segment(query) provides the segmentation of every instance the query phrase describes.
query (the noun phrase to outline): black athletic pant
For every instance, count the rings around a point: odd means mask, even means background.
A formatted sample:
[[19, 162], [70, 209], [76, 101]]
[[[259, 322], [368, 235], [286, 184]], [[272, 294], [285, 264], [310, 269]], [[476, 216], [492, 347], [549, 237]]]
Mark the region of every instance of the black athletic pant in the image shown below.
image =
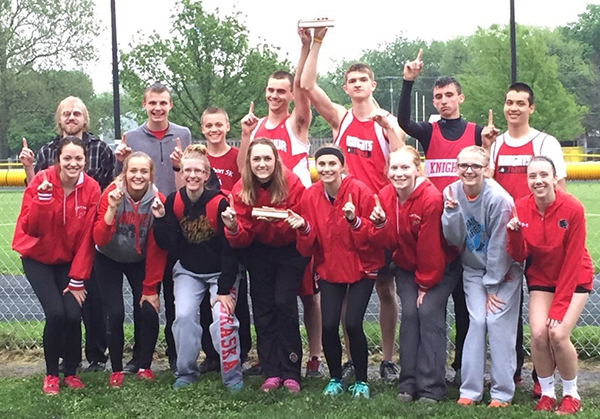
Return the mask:
[[126, 275], [133, 294], [134, 308], [138, 310], [138, 317], [134, 321], [134, 326], [140, 342], [137, 366], [145, 369], [150, 368], [159, 330], [158, 312], [146, 301], [140, 309], [139, 303], [142, 296], [143, 282], [145, 275], [145, 260], [134, 263], [119, 263], [97, 251], [96, 250], [94, 263], [98, 282], [100, 286], [107, 326], [107, 339], [113, 372], [122, 371], [123, 367], [123, 353], [124, 339], [123, 326], [125, 315], [123, 299], [123, 275]]
[[88, 362], [101, 362], [106, 363], [107, 359], [106, 352], [107, 346], [105, 316], [103, 310], [99, 286], [94, 269], [93, 268], [90, 277], [86, 282], [86, 289], [87, 293], [82, 312], [85, 329], [85, 354]]
[[[243, 363], [246, 360], [252, 344], [251, 337], [251, 325], [248, 298], [248, 285], [246, 272], [243, 270], [238, 291], [238, 295], [235, 310], [235, 314], [239, 322], [240, 356]], [[205, 297], [200, 306], [200, 323], [203, 330], [208, 330], [212, 322], [212, 313], [209, 293], [206, 293]], [[202, 347], [208, 359], [219, 362], [219, 355], [214, 347], [210, 333], [202, 333]]]
[[167, 346], [166, 353], [170, 361], [175, 360], [177, 356], [176, 351], [175, 342], [172, 330], [172, 326], [175, 319], [174, 283], [173, 282], [173, 268], [178, 259], [176, 252], [168, 252], [167, 261], [163, 277], [162, 286], [164, 302], [166, 323], [165, 326], [165, 338]]
[[64, 358], [64, 376], [74, 375], [81, 357], [81, 308], [70, 292], [63, 294], [63, 290], [68, 286], [70, 280], [69, 275], [71, 264], [48, 265], [23, 257], [22, 261], [25, 274], [35, 293], [43, 309], [46, 319], [43, 335], [43, 343], [47, 375], [59, 376], [58, 365], [60, 356]]
[[246, 266], [250, 276], [250, 291], [252, 299], [254, 321], [257, 337], [257, 347], [260, 364], [267, 378], [276, 377], [300, 381], [302, 354], [302, 347], [299, 324], [297, 293], [308, 259], [300, 255], [296, 249], [295, 243], [282, 247], [274, 247], [265, 245], [254, 241], [247, 250]]
[[342, 304], [347, 293], [348, 299], [345, 322], [350, 348], [350, 354], [354, 365], [356, 380], [367, 382], [368, 348], [363, 328], [364, 317], [375, 282], [375, 279], [364, 278], [359, 281], [351, 284], [337, 283], [332, 283], [325, 280], [319, 280], [321, 296], [322, 326], [322, 346], [332, 378], [342, 379], [342, 349], [339, 332]]
[[[463, 274], [462, 263], [460, 257], [458, 257], [453, 261], [447, 264], [446, 265], [444, 275], [456, 275], [460, 277], [452, 293], [453, 303], [454, 301], [455, 325], [456, 332], [455, 343], [455, 358], [451, 365], [454, 370], [457, 371], [461, 368], [462, 358], [464, 343], [469, 326], [469, 314], [467, 309], [463, 285]], [[450, 269], [450, 273], [446, 271]]]

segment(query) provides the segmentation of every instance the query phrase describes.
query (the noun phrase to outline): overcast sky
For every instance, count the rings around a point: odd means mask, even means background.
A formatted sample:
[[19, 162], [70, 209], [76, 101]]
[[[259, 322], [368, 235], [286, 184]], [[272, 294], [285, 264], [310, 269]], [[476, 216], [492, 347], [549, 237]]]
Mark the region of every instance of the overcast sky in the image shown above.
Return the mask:
[[[471, 35], [479, 26], [484, 28], [496, 23], [503, 24], [509, 22], [509, 0], [423, 0], [411, 1], [325, 0], [299, 0], [295, 2], [280, 0], [204, 0], [205, 10], [213, 12], [218, 6], [221, 14], [229, 14], [235, 10], [243, 12], [252, 43], [265, 42], [281, 49], [282, 58], [288, 58], [293, 64], [297, 60], [300, 43], [295, 29], [298, 20], [324, 16], [335, 19], [335, 28], [329, 31], [321, 53], [322, 61], [321, 69], [331, 69], [336, 61], [358, 58], [362, 50], [374, 48], [401, 35], [410, 39], [445, 40], [461, 35]], [[144, 34], [155, 32], [168, 37], [170, 26], [170, 18], [177, 0], [117, 0], [117, 34], [120, 49], [127, 50], [140, 31]], [[517, 23], [530, 25], [554, 27], [575, 21], [590, 3], [599, 4], [600, 0], [515, 0]], [[111, 70], [110, 0], [95, 0], [97, 17], [104, 27], [96, 43], [101, 59], [86, 70], [91, 75], [97, 92], [111, 90]]]

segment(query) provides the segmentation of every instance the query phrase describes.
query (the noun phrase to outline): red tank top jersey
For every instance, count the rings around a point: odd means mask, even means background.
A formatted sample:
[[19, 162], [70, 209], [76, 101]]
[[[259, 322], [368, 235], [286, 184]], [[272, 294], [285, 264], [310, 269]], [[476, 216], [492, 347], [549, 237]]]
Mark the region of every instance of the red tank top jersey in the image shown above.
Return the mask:
[[346, 161], [345, 163], [349, 173], [353, 175], [359, 180], [366, 184], [373, 192], [377, 193], [390, 182], [384, 172], [386, 161], [390, 151], [389, 143], [384, 134], [381, 126], [373, 121], [361, 121], [356, 118], [351, 108], [346, 114], [340, 125], [340, 130], [335, 142], [343, 151]]
[[494, 165], [494, 179], [512, 196], [515, 201], [531, 193], [527, 183], [527, 167], [532, 157], [536, 155], [533, 148], [533, 141], [530, 141], [525, 144], [518, 147], [512, 147], [508, 145], [503, 140], [497, 153]]
[[308, 187], [312, 184], [310, 175], [308, 159], [310, 144], [304, 143], [296, 137], [291, 128], [290, 119], [289, 115], [274, 128], [269, 130], [266, 126], [267, 118], [261, 118], [251, 136], [251, 141], [255, 138], [267, 138], [272, 140], [279, 153], [280, 158], [286, 167], [299, 177], [304, 186]]
[[233, 147], [232, 146], [228, 152], [221, 156], [215, 157], [207, 154], [210, 165], [220, 181], [221, 189], [224, 193], [228, 194], [233, 188], [235, 184], [241, 177], [237, 164], [238, 149]]
[[451, 141], [444, 138], [441, 133], [438, 122], [432, 122], [432, 130], [431, 139], [427, 150], [425, 164], [425, 174], [441, 193], [446, 186], [458, 179], [456, 168], [456, 160], [459, 153], [464, 147], [475, 145], [475, 130], [476, 126], [474, 123], [468, 122], [464, 132], [459, 139]]

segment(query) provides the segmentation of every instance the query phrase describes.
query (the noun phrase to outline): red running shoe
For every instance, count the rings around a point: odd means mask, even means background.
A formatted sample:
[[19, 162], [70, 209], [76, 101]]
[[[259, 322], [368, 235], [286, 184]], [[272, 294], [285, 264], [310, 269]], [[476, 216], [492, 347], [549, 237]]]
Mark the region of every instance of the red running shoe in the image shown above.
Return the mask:
[[60, 381], [59, 377], [50, 375], [46, 375], [43, 381], [43, 393], [47, 395], [55, 395], [59, 393], [60, 389]]
[[556, 411], [557, 414], [562, 415], [574, 414], [581, 411], [581, 407], [579, 399], [577, 399], [569, 395], [565, 395], [562, 399]]
[[109, 384], [108, 382], [109, 387], [118, 388], [122, 386], [124, 379], [124, 375], [123, 371], [112, 372], [109, 378]]
[[82, 389], [86, 387], [77, 375], [73, 375], [65, 377], [64, 378], [64, 382], [66, 386], [72, 389]]
[[151, 380], [149, 381], [155, 380], [155, 377], [151, 369], [144, 369], [140, 368], [136, 374], [137, 378], [140, 379]]
[[540, 397], [540, 399], [534, 408], [534, 411], [539, 411], [552, 412], [555, 410], [556, 404], [556, 399], [545, 395]]
[[541, 386], [538, 380], [534, 380], [534, 384], [531, 393], [531, 397], [535, 399], [540, 398], [541, 396]]

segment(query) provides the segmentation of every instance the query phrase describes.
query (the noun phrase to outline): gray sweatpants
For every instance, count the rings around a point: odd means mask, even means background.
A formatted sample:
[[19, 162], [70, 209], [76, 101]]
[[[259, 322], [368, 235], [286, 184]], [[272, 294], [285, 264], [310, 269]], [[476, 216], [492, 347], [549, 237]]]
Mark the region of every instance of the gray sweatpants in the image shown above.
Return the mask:
[[462, 374], [462, 384], [460, 388], [460, 397], [478, 401], [482, 399], [483, 392], [486, 355], [486, 330], [488, 334], [491, 359], [491, 388], [490, 392], [491, 398], [506, 401], [512, 401], [515, 388], [513, 377], [516, 367], [516, 339], [523, 274], [520, 266], [514, 263], [511, 267], [507, 276], [513, 279], [501, 283], [497, 295], [504, 303], [501, 310], [495, 310], [495, 314], [486, 310], [486, 290], [482, 282], [483, 270], [475, 270], [464, 265], [463, 282], [470, 322], [465, 342], [461, 368]]
[[446, 387], [445, 382], [446, 346], [446, 304], [449, 297], [459, 280], [458, 276], [449, 274], [447, 265], [442, 281], [428, 290], [420, 307], [416, 306], [418, 287], [414, 280], [414, 273], [399, 269], [396, 273], [396, 289], [401, 301], [402, 310], [399, 341], [400, 347], [400, 366], [399, 393], [406, 393], [416, 397], [425, 397], [441, 401], [445, 394]]
[[[201, 348], [202, 329], [199, 317], [199, 306], [208, 290], [211, 301], [215, 298], [218, 288], [217, 283], [220, 273], [206, 274], [196, 274], [185, 269], [178, 261], [173, 268], [175, 307], [176, 316], [172, 327], [177, 353], [177, 377], [186, 379], [191, 382], [196, 380], [199, 374], [199, 369], [197, 361]], [[239, 323], [234, 314], [228, 314], [222, 310], [222, 303], [217, 303], [212, 308], [213, 321], [210, 327], [210, 331], [215, 348], [220, 355], [221, 371], [223, 384], [228, 387], [242, 381], [242, 365], [240, 359], [240, 348], [238, 331]], [[230, 292], [236, 301], [239, 284], [239, 277]]]

